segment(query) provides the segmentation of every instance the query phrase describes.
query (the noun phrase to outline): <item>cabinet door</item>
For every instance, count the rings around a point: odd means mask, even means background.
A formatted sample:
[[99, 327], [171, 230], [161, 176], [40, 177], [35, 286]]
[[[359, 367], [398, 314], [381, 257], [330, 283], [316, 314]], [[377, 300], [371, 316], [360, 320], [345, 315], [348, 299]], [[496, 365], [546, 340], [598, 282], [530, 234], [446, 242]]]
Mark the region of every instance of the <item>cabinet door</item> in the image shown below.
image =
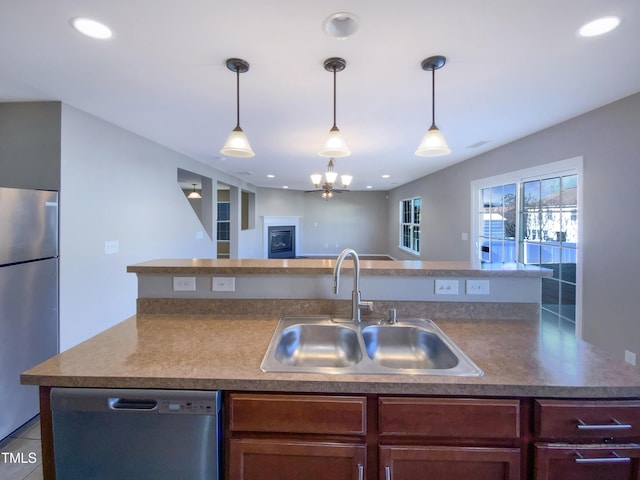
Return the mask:
[[579, 445], [557, 444], [538, 444], [535, 448], [535, 480], [640, 480], [639, 470], [640, 448], [636, 445]]
[[379, 480], [423, 480], [429, 478], [444, 480], [520, 480], [520, 449], [514, 448], [415, 446], [414, 446], [381, 446], [380, 451], [380, 465]]
[[229, 480], [298, 480], [302, 479], [325, 480], [361, 480], [365, 479], [366, 455], [366, 445], [350, 444], [260, 439], [230, 439]]

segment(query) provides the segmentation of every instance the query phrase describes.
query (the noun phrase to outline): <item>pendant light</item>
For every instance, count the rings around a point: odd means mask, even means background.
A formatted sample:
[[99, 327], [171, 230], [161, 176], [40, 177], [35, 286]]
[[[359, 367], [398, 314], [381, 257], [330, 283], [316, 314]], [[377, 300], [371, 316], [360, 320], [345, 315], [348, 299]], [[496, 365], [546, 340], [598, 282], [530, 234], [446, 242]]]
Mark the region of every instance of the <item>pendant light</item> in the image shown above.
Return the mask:
[[196, 191], [196, 184], [192, 184], [193, 186], [193, 191], [188, 194], [187, 198], [192, 199], [200, 199], [202, 198], [200, 193]]
[[422, 61], [421, 65], [423, 70], [432, 72], [432, 124], [423, 138], [415, 154], [419, 156], [440, 156], [450, 154], [451, 150], [448, 146], [442, 134], [435, 124], [435, 70], [442, 68], [446, 62], [445, 56], [431, 56]]
[[346, 66], [346, 61], [341, 58], [333, 57], [325, 60], [324, 65], [325, 70], [333, 73], [333, 125], [329, 132], [329, 136], [319, 154], [320, 156], [327, 157], [344, 157], [350, 155], [351, 153], [344, 140], [336, 124], [336, 73], [343, 70]]
[[220, 151], [223, 155], [234, 157], [247, 158], [255, 156], [253, 151], [245, 134], [240, 126], [240, 95], [239, 90], [240, 80], [239, 82], [240, 74], [249, 71], [249, 62], [238, 58], [230, 58], [225, 62], [228, 69], [236, 73], [237, 81], [236, 89], [237, 91], [237, 122], [236, 126], [232, 131], [223, 147]]

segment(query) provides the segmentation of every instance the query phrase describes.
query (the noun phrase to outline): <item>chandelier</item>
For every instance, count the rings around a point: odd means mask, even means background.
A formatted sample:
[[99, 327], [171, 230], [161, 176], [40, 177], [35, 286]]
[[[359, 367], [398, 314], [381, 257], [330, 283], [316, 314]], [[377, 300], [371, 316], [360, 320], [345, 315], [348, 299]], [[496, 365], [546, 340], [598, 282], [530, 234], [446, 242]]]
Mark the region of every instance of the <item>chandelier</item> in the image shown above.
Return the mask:
[[[334, 171], [335, 164], [334, 163], [334, 158], [331, 158], [327, 166], [327, 170], [324, 174], [324, 180], [322, 174], [314, 174], [310, 175], [312, 184], [313, 184], [316, 190], [311, 190], [308, 192], [320, 192], [323, 199], [328, 199], [333, 198], [335, 192], [348, 191], [346, 189], [350, 184], [353, 176], [345, 174], [341, 175]], [[336, 182], [340, 175], [340, 186], [343, 190], [336, 190]]]

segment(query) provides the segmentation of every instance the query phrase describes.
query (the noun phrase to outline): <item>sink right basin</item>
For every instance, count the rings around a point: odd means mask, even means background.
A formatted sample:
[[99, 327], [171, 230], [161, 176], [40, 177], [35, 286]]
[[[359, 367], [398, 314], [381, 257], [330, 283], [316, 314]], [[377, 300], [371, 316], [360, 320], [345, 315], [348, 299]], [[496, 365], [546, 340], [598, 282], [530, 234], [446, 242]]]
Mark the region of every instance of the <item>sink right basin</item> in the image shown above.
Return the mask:
[[392, 325], [375, 325], [366, 327], [362, 331], [362, 335], [368, 356], [372, 361], [387, 368], [402, 369], [450, 369], [458, 366], [458, 358], [440, 336], [435, 333], [416, 326]]

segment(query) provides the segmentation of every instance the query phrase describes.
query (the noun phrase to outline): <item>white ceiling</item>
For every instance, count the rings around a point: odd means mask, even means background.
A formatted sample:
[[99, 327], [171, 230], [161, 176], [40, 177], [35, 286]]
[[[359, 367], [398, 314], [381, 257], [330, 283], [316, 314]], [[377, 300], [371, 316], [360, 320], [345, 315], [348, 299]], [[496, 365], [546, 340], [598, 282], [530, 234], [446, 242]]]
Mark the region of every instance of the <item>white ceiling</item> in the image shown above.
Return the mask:
[[[253, 184], [265, 187], [310, 189], [309, 173], [323, 172], [328, 161], [317, 154], [332, 124], [332, 74], [324, 71], [323, 60], [336, 55], [345, 59], [348, 67], [337, 75], [337, 122], [353, 154], [337, 160], [336, 171], [355, 175], [351, 190], [363, 190], [367, 184], [378, 190], [387, 190], [621, 98], [640, 91], [640, 0], [397, 0], [393, 2], [378, 0], [233, 0], [109, 0], [0, 0], [0, 101], [58, 100], [104, 119]], [[431, 120], [431, 74], [420, 69], [421, 60], [435, 54], [447, 56], [447, 65], [436, 73], [436, 121], [453, 151], [448, 157], [419, 158], [413, 154]], [[250, 71], [241, 75], [241, 123], [257, 155], [251, 159], [223, 158], [219, 151], [235, 123], [235, 75], [224, 66], [227, 57], [240, 57], [250, 62]], [[325, 36], [320, 26], [327, 16], [339, 11], [355, 13], [360, 19], [359, 32], [344, 41]], [[84, 37], [70, 27], [70, 18], [85, 15], [107, 23], [115, 31], [112, 40], [100, 41]], [[575, 31], [585, 22], [604, 15], [619, 15], [623, 21], [617, 30], [598, 38], [578, 38]]]

